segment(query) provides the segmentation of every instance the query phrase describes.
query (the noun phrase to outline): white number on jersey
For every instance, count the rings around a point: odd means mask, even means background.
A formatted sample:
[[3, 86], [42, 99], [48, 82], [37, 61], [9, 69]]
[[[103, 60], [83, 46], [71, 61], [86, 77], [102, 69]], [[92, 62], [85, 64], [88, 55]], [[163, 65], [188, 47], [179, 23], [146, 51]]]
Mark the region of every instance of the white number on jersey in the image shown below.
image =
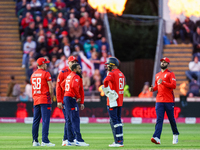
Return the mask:
[[65, 87], [65, 91], [69, 91], [70, 85], [69, 84], [70, 80], [66, 80]]
[[41, 88], [41, 78], [32, 78], [33, 89], [36, 90], [42, 89]]
[[119, 78], [119, 89], [124, 89], [124, 78]]

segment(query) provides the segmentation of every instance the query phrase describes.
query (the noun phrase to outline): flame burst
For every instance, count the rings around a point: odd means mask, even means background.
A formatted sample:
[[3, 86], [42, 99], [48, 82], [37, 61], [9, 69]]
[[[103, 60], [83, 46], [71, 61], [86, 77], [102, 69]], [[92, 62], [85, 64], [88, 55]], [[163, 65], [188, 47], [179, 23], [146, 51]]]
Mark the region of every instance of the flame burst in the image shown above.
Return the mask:
[[126, 2], [128, 0], [88, 0], [88, 2], [95, 10], [96, 8], [98, 12], [104, 13], [105, 11], [105, 9], [107, 9], [111, 11], [111, 12], [115, 14], [122, 15], [123, 11], [124, 11]]
[[193, 16], [200, 17], [200, 0], [169, 0], [168, 3], [169, 9], [170, 7], [171, 15], [178, 15], [182, 14], [188, 17]]

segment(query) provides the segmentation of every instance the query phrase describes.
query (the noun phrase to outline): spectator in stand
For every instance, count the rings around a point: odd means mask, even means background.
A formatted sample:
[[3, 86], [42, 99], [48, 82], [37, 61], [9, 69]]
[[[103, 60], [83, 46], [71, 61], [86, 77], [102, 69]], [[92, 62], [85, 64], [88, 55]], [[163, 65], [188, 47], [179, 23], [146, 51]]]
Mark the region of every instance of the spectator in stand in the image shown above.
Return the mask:
[[195, 25], [193, 21], [189, 19], [191, 18], [187, 17], [186, 16], [185, 22], [183, 24], [183, 32], [186, 38], [187, 36], [190, 40], [191, 43], [193, 41], [192, 37], [193, 39], [192, 35], [193, 36]]
[[199, 83], [195, 82], [191, 81], [193, 82], [190, 82], [189, 87], [189, 91], [187, 93], [187, 97], [193, 97], [200, 96], [200, 91], [199, 93], [200, 87]]
[[41, 30], [45, 30], [43, 27], [43, 23], [38, 24], [38, 27], [36, 27], [36, 33], [37, 33]]
[[15, 81], [15, 77], [13, 75], [9, 78], [11, 79], [9, 83], [8, 82], [8, 87], [6, 96], [8, 97], [12, 97], [13, 88], [16, 83]]
[[83, 71], [82, 75], [83, 85], [84, 91], [88, 91], [90, 86], [90, 80], [89, 76], [88, 76], [86, 71]]
[[67, 37], [64, 37], [62, 41], [63, 47], [62, 45], [63, 51], [64, 53], [67, 58], [71, 55], [70, 45], [69, 41]]
[[26, 15], [28, 11], [32, 16], [34, 18], [35, 18], [35, 14], [33, 10], [32, 9], [30, 4], [27, 4], [25, 10], [19, 14], [19, 18], [24, 18]]
[[60, 60], [61, 60], [59, 64], [58, 69], [59, 72], [67, 68], [68, 66], [68, 60], [67, 60], [65, 55], [62, 55]]
[[[96, 90], [96, 85], [99, 85], [95, 83], [97, 82], [100, 82], [101, 84], [101, 78], [102, 80], [99, 70], [96, 69], [94, 72], [94, 73], [91, 79], [91, 83], [90, 90]], [[97, 88], [97, 90], [98, 90], [98, 89]]]
[[41, 16], [37, 15], [35, 21], [35, 29], [38, 29], [39, 28], [39, 24], [42, 24], [43, 22], [41, 18]]
[[49, 11], [47, 14], [47, 18], [46, 16], [43, 20], [43, 27], [46, 28], [47, 28], [49, 23], [51, 23], [54, 27], [56, 24], [56, 19], [53, 15], [52, 11]]
[[34, 58], [37, 59], [41, 57], [43, 57], [48, 56], [46, 57], [50, 58], [50, 55], [47, 51], [45, 47], [41, 49], [39, 53], [38, 52]]
[[34, 20], [30, 12], [27, 12], [26, 15], [26, 17], [22, 19], [21, 24], [22, 28], [24, 29], [28, 26], [29, 26], [30, 21], [31, 22], [34, 22]]
[[153, 92], [150, 92], [149, 89], [149, 82], [145, 82], [141, 93], [137, 96], [140, 98], [149, 98], [153, 97]]
[[37, 64], [35, 58], [30, 57], [29, 60], [28, 64], [29, 66], [27, 70], [26, 71], [27, 75], [27, 79], [31, 79], [30, 78], [34, 71], [35, 72], [37, 69]]
[[104, 45], [105, 45], [108, 52], [109, 50], [109, 45], [105, 37], [102, 37], [100, 41], [99, 39], [97, 42], [98, 47], [101, 48], [103, 44]]
[[105, 37], [105, 32], [101, 24], [97, 24], [97, 28], [95, 32], [95, 40], [99, 40], [103, 37]]
[[35, 13], [35, 14], [40, 15], [41, 15], [42, 6], [39, 0], [31, 0], [30, 5], [32, 9]]
[[98, 24], [99, 24], [103, 26], [103, 22], [101, 18], [100, 19], [100, 14], [97, 10], [94, 14], [94, 18], [92, 19], [95, 19], [97, 25]]
[[101, 51], [99, 52], [104, 53], [108, 53], [108, 49], [107, 49], [106, 45], [102, 45], [101, 47]]
[[[183, 43], [185, 39], [184, 36], [183, 31], [183, 27], [179, 19], [180, 18], [176, 18], [175, 22], [173, 24], [173, 36], [174, 40], [178, 40], [176, 39], [181, 38], [181, 39]], [[174, 41], [174, 45], [175, 44], [178, 42]]]
[[78, 11], [79, 9], [80, 11], [83, 6], [85, 9], [85, 11], [90, 12], [90, 9], [86, 0], [80, 0], [80, 2], [77, 7]]
[[57, 9], [60, 11], [64, 10], [66, 8], [66, 4], [63, 2], [61, 1], [63, 0], [56, 0], [55, 4]]
[[[16, 4], [16, 13], [19, 18], [20, 15], [20, 13], [21, 15], [24, 10], [25, 12], [27, 1], [25, 0], [23, 0], [17, 3]], [[21, 16], [22, 18], [22, 15]]]
[[91, 39], [94, 38], [94, 31], [89, 22], [90, 21], [86, 21], [84, 26], [83, 27], [83, 40]]
[[86, 10], [84, 6], [79, 9], [77, 10], [80, 10], [79, 14], [77, 18], [79, 19], [85, 15], [83, 14], [87, 11]]
[[83, 32], [82, 28], [83, 27], [79, 25], [78, 21], [74, 21], [73, 24], [73, 26], [69, 28], [69, 35], [72, 41], [73, 40], [76, 38], [80, 38], [81, 37]]
[[34, 53], [36, 49], [36, 45], [35, 41], [32, 40], [32, 36], [28, 36], [27, 39], [28, 40], [24, 43], [23, 50], [23, 54], [24, 52], [23, 57], [22, 64], [22, 68], [26, 68], [25, 67], [29, 59], [29, 57], [28, 59], [30, 51], [34, 51]]
[[93, 47], [98, 51], [98, 45], [96, 44], [95, 43], [93, 39], [90, 40], [86, 42], [85, 43], [83, 47], [84, 47], [84, 51], [88, 59], [91, 58], [91, 52], [89, 51], [91, 51]]
[[[55, 30], [52, 23], [48, 23], [48, 28], [46, 32], [47, 35], [47, 31], [48, 32], [54, 33]], [[50, 38], [49, 36], [48, 39]], [[51, 34], [50, 35], [51, 37]]]
[[74, 26], [74, 24], [72, 23], [77, 22], [78, 22], [78, 21], [77, 17], [76, 19], [74, 13], [71, 13], [69, 17], [70, 17], [68, 21], [68, 27], [70, 28]]
[[41, 51], [40, 50], [43, 48], [46, 48], [47, 46], [46, 41], [44, 36], [39, 36], [38, 41], [37, 39], [37, 44], [36, 51], [37, 53]]
[[197, 27], [196, 31], [193, 36], [193, 54], [198, 53], [196, 52], [200, 52], [200, 27]]
[[50, 52], [50, 57], [51, 59], [54, 55], [55, 56], [59, 59], [61, 55], [62, 53], [63, 55], [62, 50], [61, 48], [61, 53], [59, 53], [59, 47], [58, 46], [54, 46], [54, 47], [51, 53]]
[[73, 51], [75, 51], [75, 46], [79, 46], [80, 49], [83, 50], [83, 45], [79, 42], [79, 38], [75, 38], [73, 42], [72, 40], [72, 42], [71, 46], [72, 44], [71, 49]]
[[[196, 55], [194, 58], [194, 61], [191, 61], [189, 64], [189, 70], [185, 72], [186, 76], [190, 79], [188, 80], [192, 81], [196, 83], [198, 80], [198, 83], [200, 83], [200, 61], [199, 63], [198, 58]], [[195, 80], [197, 79], [197, 81]]]
[[108, 58], [108, 56], [106, 52], [104, 52], [103, 51], [102, 56], [100, 59], [100, 64], [99, 69], [101, 76], [101, 77], [103, 80], [106, 76], [105, 63], [107, 62]]
[[50, 39], [48, 39], [48, 44], [47, 42], [48, 47], [48, 51], [50, 54], [54, 46], [59, 46], [59, 43], [58, 38], [57, 40], [55, 34], [52, 34]]
[[[44, 6], [42, 13], [42, 17], [45, 18], [46, 18], [49, 11], [51, 11], [49, 6], [50, 5], [45, 3]], [[53, 12], [52, 11], [52, 13], [53, 13]]]
[[85, 12], [83, 17], [81, 17], [79, 21], [81, 26], [84, 26], [86, 21], [88, 21], [89, 25], [91, 24], [91, 18], [89, 16], [88, 12]]
[[96, 52], [92, 52], [90, 61], [93, 63], [94, 67], [94, 69], [98, 69], [99, 71], [100, 61], [98, 57], [98, 53]]
[[[66, 25], [64, 20], [62, 20], [60, 25], [57, 26], [56, 29], [57, 34], [59, 38], [60, 43], [61, 42], [63, 37], [62, 34], [63, 33], [65, 33], [67, 37], [68, 33], [68, 27]], [[63, 32], [64, 31], [66, 32]]]
[[29, 26], [26, 27], [24, 31], [24, 38], [25, 40], [28, 36], [32, 36], [34, 40], [36, 37], [35, 24], [35, 22], [31, 22], [30, 21]]
[[32, 100], [32, 87], [29, 80], [27, 78], [25, 81], [25, 90], [24, 95], [28, 96], [29, 100]]
[[62, 12], [58, 12], [57, 23], [57, 25], [60, 25], [63, 20], [65, 22], [66, 21], [63, 17], [63, 13]]
[[43, 6], [46, 7], [44, 6], [49, 6], [50, 10], [53, 10], [51, 11], [55, 12], [58, 10], [55, 8], [55, 4], [51, 1], [53, 0], [46, 0], [46, 1]]
[[49, 65], [50, 72], [52, 76], [52, 78], [56, 78], [58, 74], [58, 68], [60, 60], [58, 60], [56, 55], [53, 55], [51, 61]]

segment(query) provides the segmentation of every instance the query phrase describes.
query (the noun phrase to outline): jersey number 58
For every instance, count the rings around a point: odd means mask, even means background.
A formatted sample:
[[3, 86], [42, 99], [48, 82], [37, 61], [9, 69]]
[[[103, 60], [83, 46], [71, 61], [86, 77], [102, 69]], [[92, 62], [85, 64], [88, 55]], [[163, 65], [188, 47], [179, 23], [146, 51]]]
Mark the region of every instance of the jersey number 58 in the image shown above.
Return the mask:
[[33, 89], [35, 90], [36, 89], [41, 89], [41, 78], [32, 78]]

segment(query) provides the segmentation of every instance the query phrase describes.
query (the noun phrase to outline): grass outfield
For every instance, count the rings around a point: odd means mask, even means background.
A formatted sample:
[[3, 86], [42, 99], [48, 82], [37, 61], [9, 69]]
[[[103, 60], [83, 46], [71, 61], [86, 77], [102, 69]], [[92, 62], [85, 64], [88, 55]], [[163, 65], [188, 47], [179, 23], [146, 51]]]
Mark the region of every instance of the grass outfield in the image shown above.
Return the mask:
[[[164, 124], [163, 129], [161, 140], [161, 145], [152, 144], [150, 140], [154, 131], [154, 124], [124, 124], [124, 147], [120, 148], [109, 148], [108, 145], [112, 143], [113, 139], [111, 131], [109, 124], [81, 124], [81, 130], [82, 136], [86, 143], [88, 143], [91, 145], [88, 147], [63, 147], [61, 146], [63, 134], [63, 128], [64, 124], [60, 123], [61, 124], [54, 123], [50, 124], [49, 140], [57, 145], [54, 147], [33, 147], [32, 144], [31, 127], [33, 126], [30, 124], [19, 124], [21, 123], [14, 124], [0, 123], [0, 149], [6, 149], [4, 150], [13, 149], [94, 149], [99, 149], [103, 150], [108, 149], [151, 149], [200, 149], [200, 124], [178, 124], [178, 128], [180, 133], [179, 142], [176, 146], [172, 144], [172, 134], [171, 129], [169, 124]], [[39, 140], [41, 143], [41, 126], [40, 124]]]

